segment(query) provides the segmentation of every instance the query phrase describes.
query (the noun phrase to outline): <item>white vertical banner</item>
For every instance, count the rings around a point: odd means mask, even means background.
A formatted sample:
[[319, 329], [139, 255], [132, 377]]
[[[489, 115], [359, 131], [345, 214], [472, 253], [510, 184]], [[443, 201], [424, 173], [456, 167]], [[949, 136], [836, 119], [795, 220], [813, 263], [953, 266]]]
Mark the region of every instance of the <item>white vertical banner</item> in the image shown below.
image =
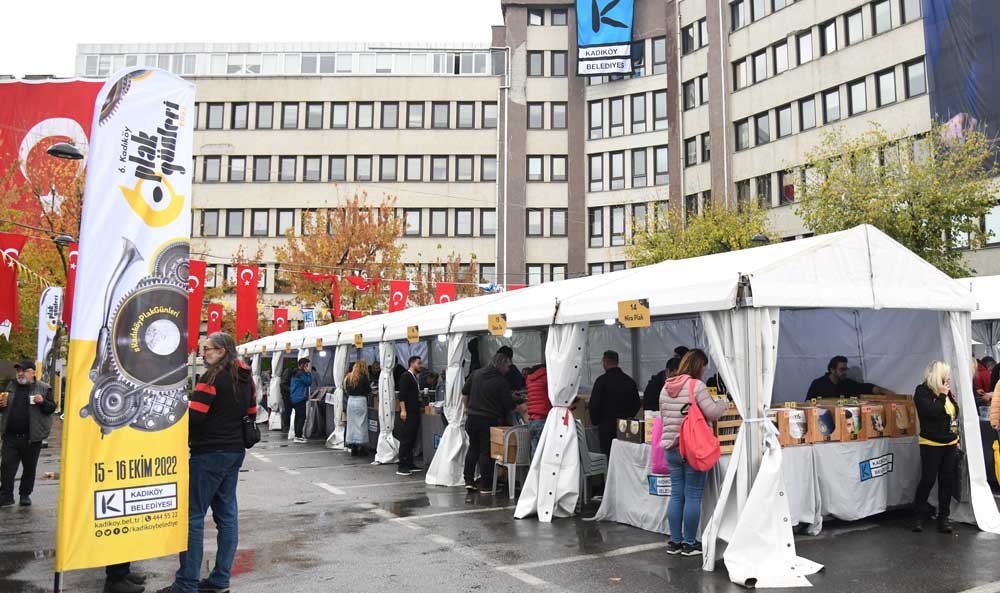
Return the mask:
[[51, 348], [62, 317], [63, 297], [63, 287], [52, 286], [45, 289], [42, 294], [39, 302], [38, 323], [37, 351], [36, 362], [41, 369]]

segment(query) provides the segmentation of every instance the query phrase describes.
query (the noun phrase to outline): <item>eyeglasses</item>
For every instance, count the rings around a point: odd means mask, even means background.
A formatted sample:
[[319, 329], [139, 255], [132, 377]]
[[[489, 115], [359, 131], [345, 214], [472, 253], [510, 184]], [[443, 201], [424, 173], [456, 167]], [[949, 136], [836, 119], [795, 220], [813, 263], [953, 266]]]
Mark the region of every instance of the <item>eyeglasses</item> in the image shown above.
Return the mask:
[[203, 352], [206, 352], [212, 350], [222, 350], [222, 348], [209, 346], [205, 346], [204, 348], [203, 346]]

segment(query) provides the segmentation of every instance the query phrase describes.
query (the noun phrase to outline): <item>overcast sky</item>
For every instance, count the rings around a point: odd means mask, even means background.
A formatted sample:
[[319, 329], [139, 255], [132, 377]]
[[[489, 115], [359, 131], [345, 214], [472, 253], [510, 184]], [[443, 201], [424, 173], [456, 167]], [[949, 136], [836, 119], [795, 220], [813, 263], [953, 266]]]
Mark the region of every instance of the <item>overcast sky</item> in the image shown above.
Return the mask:
[[7, 24], [0, 38], [0, 74], [53, 74], [59, 76], [72, 76], [77, 43], [180, 42], [347, 41], [490, 42], [490, 25], [502, 24], [500, 0], [281, 0], [277, 1], [247, 0], [176, 0], [159, 4], [120, 0], [59, 0], [53, 1], [4, 2], [4, 19]]

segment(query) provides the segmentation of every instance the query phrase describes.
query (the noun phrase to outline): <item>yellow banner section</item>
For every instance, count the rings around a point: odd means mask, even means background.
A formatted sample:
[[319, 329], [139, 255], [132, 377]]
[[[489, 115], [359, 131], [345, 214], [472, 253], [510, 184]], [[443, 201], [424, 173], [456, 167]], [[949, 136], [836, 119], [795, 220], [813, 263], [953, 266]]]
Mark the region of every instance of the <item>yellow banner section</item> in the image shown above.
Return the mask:
[[96, 351], [96, 342], [76, 340], [70, 344], [69, 368], [62, 442], [62, 472], [60, 476], [57, 540], [56, 571], [61, 572], [175, 554], [187, 548], [188, 478], [187, 450], [177, 445], [187, 442], [188, 425], [185, 418], [165, 430], [146, 432], [129, 429], [103, 434], [100, 426], [81, 417], [78, 411], [87, 407], [93, 384], [88, 376]]

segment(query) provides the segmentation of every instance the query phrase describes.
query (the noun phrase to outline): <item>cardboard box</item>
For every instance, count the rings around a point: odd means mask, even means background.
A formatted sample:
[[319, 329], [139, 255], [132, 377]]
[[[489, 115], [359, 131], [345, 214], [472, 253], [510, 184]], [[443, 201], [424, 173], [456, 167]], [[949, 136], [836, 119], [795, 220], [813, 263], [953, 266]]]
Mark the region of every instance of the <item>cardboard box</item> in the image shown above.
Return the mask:
[[885, 405], [878, 403], [866, 403], [861, 406], [862, 424], [862, 430], [865, 439], [881, 438], [885, 436], [886, 424]]
[[616, 439], [639, 444], [645, 443], [645, 422], [632, 419], [618, 419], [616, 426]]
[[517, 441], [516, 437], [510, 439], [508, 450], [504, 453], [503, 446], [505, 434], [513, 428], [509, 426], [498, 426], [490, 428], [490, 458], [503, 463], [514, 463], [516, 459], [517, 447]]
[[779, 434], [779, 442], [782, 447], [808, 444], [806, 439], [807, 433], [807, 422], [806, 411], [802, 409], [785, 407], [781, 408], [772, 409], [768, 411], [768, 416], [776, 426]]
[[884, 403], [885, 409], [885, 418], [886, 424], [885, 437], [903, 437], [915, 435], [919, 433], [919, 425], [915, 406], [912, 400], [889, 400]]

